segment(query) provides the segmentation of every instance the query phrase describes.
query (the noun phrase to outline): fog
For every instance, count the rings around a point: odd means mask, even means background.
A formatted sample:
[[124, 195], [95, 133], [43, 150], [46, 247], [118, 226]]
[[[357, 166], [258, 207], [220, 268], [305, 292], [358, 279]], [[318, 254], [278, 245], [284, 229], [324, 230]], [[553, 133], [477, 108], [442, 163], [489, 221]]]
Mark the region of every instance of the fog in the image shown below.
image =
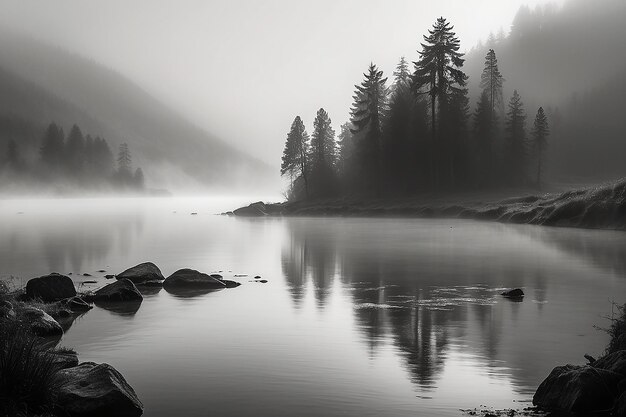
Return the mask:
[[[423, 36], [439, 16], [445, 16], [454, 26], [467, 60], [464, 70], [469, 77], [473, 113], [484, 56], [489, 47], [496, 49], [504, 79], [505, 103], [516, 88], [525, 102], [530, 126], [537, 107], [558, 108], [563, 118], [579, 119], [566, 108], [584, 95], [609, 94], [622, 87], [626, 56], [623, 49], [625, 8], [620, 0], [584, 1], [449, 1], [439, 5], [407, 1], [327, 1], [309, 2], [267, 1], [185, 1], [173, 3], [164, 1], [48, 2], [28, 1], [0, 1], [1, 12], [0, 70], [8, 71], [1, 80], [6, 88], [13, 88], [2, 107], [3, 116], [32, 120], [40, 132], [53, 120], [69, 132], [74, 122], [86, 132], [107, 138], [115, 155], [118, 144], [128, 142], [151, 185], [173, 188], [219, 184], [226, 176], [230, 184], [279, 188], [278, 168], [286, 134], [293, 118], [299, 114], [310, 132], [317, 108], [324, 107], [337, 134], [342, 123], [349, 121], [354, 89], [372, 61], [390, 78], [400, 56], [416, 62]], [[604, 136], [601, 142], [614, 144], [623, 123], [618, 122], [606, 130], [607, 121], [598, 116]], [[602, 145], [588, 171], [594, 171], [604, 156], [615, 158], [615, 147]], [[551, 171], [572, 171], [569, 162], [582, 163], [575, 149], [569, 160], [553, 162]], [[622, 174], [615, 160], [600, 178]], [[568, 173], [579, 179], [590, 173], [578, 169]], [[623, 104], [623, 95], [618, 93], [610, 108]], [[37, 146], [27, 143], [25, 153], [36, 153]], [[557, 135], [564, 135], [569, 130], [564, 126]], [[15, 92], [17, 82], [25, 86]], [[596, 124], [587, 129], [597, 133]]]

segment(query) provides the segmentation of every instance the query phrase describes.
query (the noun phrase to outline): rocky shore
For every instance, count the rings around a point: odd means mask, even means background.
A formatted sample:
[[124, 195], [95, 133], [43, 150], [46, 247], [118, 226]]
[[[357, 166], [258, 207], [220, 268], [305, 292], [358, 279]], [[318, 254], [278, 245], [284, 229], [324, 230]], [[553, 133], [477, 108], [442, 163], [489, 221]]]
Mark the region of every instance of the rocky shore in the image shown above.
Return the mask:
[[94, 291], [79, 293], [70, 277], [56, 273], [30, 279], [25, 288], [11, 292], [0, 287], [0, 386], [0, 415], [47, 416], [67, 416], [72, 417], [105, 416], [135, 417], [143, 414], [143, 405], [132, 387], [116, 369], [106, 363], [80, 362], [77, 353], [70, 349], [57, 347], [64, 333], [75, 319], [91, 310], [94, 303], [105, 308], [126, 308], [129, 304], [138, 309], [143, 299], [142, 292], [146, 292], [155, 287], [163, 287], [175, 294], [179, 291], [210, 291], [238, 287], [240, 283], [223, 279], [220, 274], [207, 274], [187, 268], [179, 270], [166, 278], [155, 264], [148, 262], [132, 267], [114, 276], [117, 280]]
[[473, 201], [466, 195], [453, 204], [440, 197], [429, 197], [409, 199], [373, 199], [363, 200], [346, 198], [277, 203], [269, 203], [257, 202], [224, 214], [243, 217], [288, 216], [386, 217], [427, 218], [460, 218], [552, 226], [626, 230], [626, 179], [596, 187], [559, 193], [509, 198], [490, 202]]

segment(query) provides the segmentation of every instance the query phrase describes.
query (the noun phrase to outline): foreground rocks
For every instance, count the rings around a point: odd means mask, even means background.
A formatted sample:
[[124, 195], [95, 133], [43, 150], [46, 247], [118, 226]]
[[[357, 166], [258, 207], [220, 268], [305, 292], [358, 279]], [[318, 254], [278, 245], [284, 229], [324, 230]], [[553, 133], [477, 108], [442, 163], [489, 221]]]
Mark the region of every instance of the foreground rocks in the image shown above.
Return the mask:
[[163, 284], [165, 289], [188, 288], [219, 289], [234, 287], [238, 286], [241, 284], [231, 281], [223, 280], [221, 275], [216, 274], [210, 275], [191, 269], [184, 268], [175, 272], [166, 279]]
[[521, 289], [517, 288], [515, 289], [514, 289], [502, 292], [501, 295], [506, 298], [515, 299], [521, 299], [523, 298], [525, 294], [524, 293]]
[[533, 404], [547, 410], [563, 411], [579, 413], [589, 413], [603, 411], [616, 410], [618, 416], [624, 416], [626, 410], [623, 397], [626, 392], [626, 351], [618, 351], [597, 360], [592, 365], [582, 366], [568, 365], [555, 367], [550, 374], [540, 385], [533, 398]]
[[118, 280], [127, 279], [137, 285], [148, 283], [153, 284], [161, 282], [165, 279], [160, 270], [153, 262], [146, 262], [130, 268], [115, 276]]
[[34, 334], [41, 337], [63, 336], [63, 330], [60, 324], [53, 318], [42, 310], [31, 306], [25, 306], [20, 309], [17, 315], [19, 321], [28, 328]]
[[38, 298], [45, 302], [52, 302], [62, 300], [76, 296], [76, 291], [72, 280], [68, 276], [52, 273], [52, 274], [32, 279], [27, 282], [26, 289], [26, 295], [27, 299], [33, 299]]
[[98, 364], [91, 362], [86, 362], [78, 366], [60, 371], [59, 378], [61, 385], [57, 398], [57, 404], [64, 414], [73, 417], [95, 417], [102, 416], [131, 417], [140, 416], [143, 412], [143, 406], [133, 389], [119, 372], [107, 364]]
[[110, 284], [109, 284], [86, 297], [89, 301], [100, 302], [115, 302], [138, 301], [143, 300], [143, 297], [133, 282], [127, 279], [122, 279]]

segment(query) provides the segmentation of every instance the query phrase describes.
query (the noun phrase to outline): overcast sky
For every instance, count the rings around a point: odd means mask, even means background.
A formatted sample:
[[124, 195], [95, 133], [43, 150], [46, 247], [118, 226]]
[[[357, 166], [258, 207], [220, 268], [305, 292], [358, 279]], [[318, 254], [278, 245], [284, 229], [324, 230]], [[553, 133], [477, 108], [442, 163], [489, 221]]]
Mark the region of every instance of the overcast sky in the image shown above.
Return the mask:
[[415, 61], [422, 36], [439, 16], [444, 16], [454, 24], [464, 50], [468, 50], [480, 40], [502, 28], [507, 32], [519, 5], [561, 4], [563, 0], [454, 0], [429, 2], [414, 0], [221, 0], [217, 1], [197, 0], [0, 0], [0, 25], [31, 35], [93, 59], [122, 73], [198, 125], [214, 133], [226, 141], [278, 166], [286, 134], [294, 117], [300, 114], [310, 133], [316, 110], [322, 106], [330, 113], [336, 131], [348, 118], [354, 84], [358, 83], [371, 60], [390, 75], [400, 56]]

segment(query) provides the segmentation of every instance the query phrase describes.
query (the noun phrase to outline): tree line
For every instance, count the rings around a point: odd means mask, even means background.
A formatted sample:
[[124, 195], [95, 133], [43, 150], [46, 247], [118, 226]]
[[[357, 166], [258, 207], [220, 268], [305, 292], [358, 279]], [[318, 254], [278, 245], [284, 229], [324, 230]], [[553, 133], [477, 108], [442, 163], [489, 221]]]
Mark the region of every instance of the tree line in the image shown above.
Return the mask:
[[470, 111], [468, 92], [468, 77], [463, 71], [464, 58], [453, 26], [443, 17], [438, 19], [425, 36], [412, 70], [404, 56], [398, 63], [391, 82], [375, 64], [370, 64], [361, 83], [355, 87], [349, 121], [343, 124], [337, 137], [328, 114], [322, 107], [317, 113], [310, 138], [300, 115], [295, 118], [288, 133], [282, 157], [281, 174], [290, 179], [289, 199], [317, 198], [340, 195], [399, 196], [428, 191], [447, 192], [457, 190], [534, 184], [540, 186], [543, 176], [543, 157], [548, 143], [549, 129], [547, 116], [541, 107], [537, 110], [532, 128], [527, 129], [527, 116], [520, 94], [516, 91], [505, 106], [502, 89], [505, 80], [499, 69], [495, 50], [489, 49], [479, 83], [482, 92], [474, 110]]
[[42, 138], [38, 154], [35, 158], [30, 161], [21, 153], [16, 141], [12, 139], [7, 142], [3, 159], [0, 153], [0, 170], [7, 179], [29, 179], [51, 184], [65, 183], [82, 187], [94, 187], [111, 186], [116, 188], [141, 190], [145, 189], [145, 181], [142, 169], [138, 167], [133, 172], [132, 156], [126, 143], [120, 144], [115, 158], [106, 140], [98, 136], [84, 135], [80, 128], [74, 123], [67, 137], [61, 127], [53, 122], [48, 125]]

